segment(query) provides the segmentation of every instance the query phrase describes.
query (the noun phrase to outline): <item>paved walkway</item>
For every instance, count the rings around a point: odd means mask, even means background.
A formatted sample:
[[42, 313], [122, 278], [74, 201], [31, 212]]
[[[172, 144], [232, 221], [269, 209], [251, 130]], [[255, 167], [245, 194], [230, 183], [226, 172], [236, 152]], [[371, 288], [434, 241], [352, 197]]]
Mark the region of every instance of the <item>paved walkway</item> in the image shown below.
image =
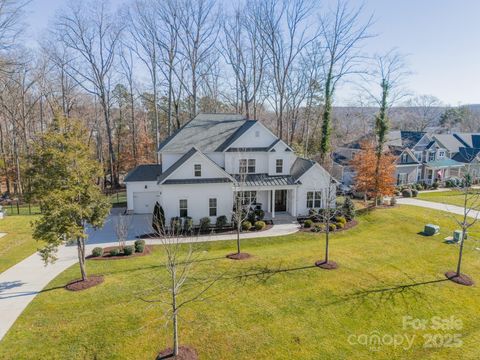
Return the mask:
[[[77, 262], [77, 251], [76, 246], [63, 246], [59, 250], [57, 255], [58, 259], [54, 264], [45, 266], [38, 254], [34, 254], [0, 274], [0, 341], [18, 317], [39, 292], [52, 280], [62, 272]], [[103, 228], [96, 231], [90, 231], [87, 249], [88, 255], [95, 246], [113, 246], [119, 244], [114, 240], [114, 221], [112, 216], [107, 219]], [[291, 222], [278, 224], [267, 230], [260, 233], [249, 233], [241, 234], [241, 239], [252, 238], [281, 236], [290, 234], [298, 231], [298, 224]], [[149, 224], [152, 216], [132, 215], [127, 243], [133, 243], [137, 235], [144, 234], [151, 231]], [[181, 238], [185, 242], [197, 242], [231, 240], [236, 239], [236, 234], [210, 235], [191, 238]], [[160, 244], [160, 239], [148, 239], [147, 244]]]
[[[398, 198], [397, 201], [398, 204], [410, 205], [422, 207], [431, 209], [438, 210], [460, 215], [464, 215], [464, 208], [458, 206], [422, 200], [415, 198]], [[469, 216], [475, 218], [480, 218], [480, 212], [473, 210], [469, 211]]]

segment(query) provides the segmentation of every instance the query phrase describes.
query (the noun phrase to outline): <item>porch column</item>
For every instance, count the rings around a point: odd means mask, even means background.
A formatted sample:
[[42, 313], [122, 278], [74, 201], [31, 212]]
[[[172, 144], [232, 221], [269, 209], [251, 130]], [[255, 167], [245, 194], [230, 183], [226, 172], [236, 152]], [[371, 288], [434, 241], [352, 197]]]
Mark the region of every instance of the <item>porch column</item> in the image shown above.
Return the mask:
[[296, 202], [297, 192], [297, 188], [291, 190], [292, 197], [291, 202], [292, 200], [292, 214], [293, 216], [297, 216], [297, 206]]
[[270, 190], [268, 191], [267, 192], [267, 212], [271, 212], [271, 190]]
[[275, 218], [275, 190], [272, 190], [272, 203], [271, 201], [272, 210], [271, 208], [272, 219]]

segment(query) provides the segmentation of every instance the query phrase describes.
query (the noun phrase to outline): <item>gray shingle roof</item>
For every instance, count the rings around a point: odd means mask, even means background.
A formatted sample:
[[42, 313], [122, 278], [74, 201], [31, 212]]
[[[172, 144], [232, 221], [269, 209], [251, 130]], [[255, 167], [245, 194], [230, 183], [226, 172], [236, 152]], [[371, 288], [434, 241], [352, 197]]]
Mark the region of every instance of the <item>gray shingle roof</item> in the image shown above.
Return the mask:
[[452, 153], [456, 153], [458, 152], [460, 147], [465, 146], [467, 145], [463, 143], [463, 140], [459, 138], [456, 134], [436, 134], [432, 136], [439, 141], [448, 151]]
[[175, 133], [164, 141], [159, 146], [159, 151], [182, 153], [193, 145], [203, 152], [223, 151], [253, 125], [257, 122], [253, 120], [247, 120], [243, 115], [235, 114], [200, 114], [187, 123]]
[[405, 131], [395, 130], [389, 132], [387, 136], [388, 140], [387, 145], [393, 146], [406, 147], [411, 148], [415, 146], [426, 133], [418, 131]]
[[312, 167], [314, 166], [315, 162], [315, 161], [302, 158], [298, 157], [295, 161], [290, 171], [291, 176], [296, 180], [297, 180], [307, 171]]
[[179, 159], [172, 165], [158, 178], [158, 183], [160, 184], [177, 169], [185, 162], [196, 153], [199, 151], [194, 147], [193, 147], [187, 152]]
[[158, 164], [144, 164], [136, 167], [128, 173], [123, 182], [151, 181], [156, 181], [161, 176], [162, 172], [162, 165]]
[[235, 175], [235, 180], [244, 182], [248, 186], [264, 186], [285, 185], [293, 185], [297, 184], [296, 180], [291, 175], [287, 175], [273, 176], [266, 174], [247, 174], [244, 179], [241, 179], [240, 175]]
[[452, 159], [459, 162], [464, 163], [471, 163], [477, 156], [480, 152], [480, 148], [471, 148], [461, 147], [458, 152]]

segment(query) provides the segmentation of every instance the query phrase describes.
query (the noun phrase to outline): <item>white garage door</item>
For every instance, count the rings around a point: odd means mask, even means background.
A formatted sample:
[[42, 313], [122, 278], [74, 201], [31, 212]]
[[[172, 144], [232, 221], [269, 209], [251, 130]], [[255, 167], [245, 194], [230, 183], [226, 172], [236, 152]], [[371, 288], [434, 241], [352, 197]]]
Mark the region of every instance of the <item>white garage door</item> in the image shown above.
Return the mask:
[[159, 201], [159, 194], [156, 192], [136, 192], [133, 194], [134, 206], [134, 212], [137, 214], [142, 214], [153, 213], [154, 208], [156, 201]]

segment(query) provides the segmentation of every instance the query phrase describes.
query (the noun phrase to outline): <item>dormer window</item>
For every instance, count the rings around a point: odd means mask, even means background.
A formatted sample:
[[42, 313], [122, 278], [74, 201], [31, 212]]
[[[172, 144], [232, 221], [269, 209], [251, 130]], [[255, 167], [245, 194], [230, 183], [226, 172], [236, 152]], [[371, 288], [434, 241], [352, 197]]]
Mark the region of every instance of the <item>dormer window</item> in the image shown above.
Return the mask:
[[239, 163], [239, 173], [255, 173], [256, 167], [256, 160], [254, 159], [241, 159]]
[[439, 150], [438, 155], [439, 158], [441, 158], [445, 157], [445, 151], [443, 150]]
[[408, 154], [404, 153], [403, 155], [402, 153], [401, 162], [403, 163], [407, 163], [408, 161]]
[[283, 159], [277, 159], [276, 162], [276, 173], [279, 174], [283, 173]]
[[195, 164], [194, 167], [194, 175], [195, 177], [199, 177], [203, 176], [201, 174], [201, 164]]
[[260, 131], [256, 130], [258, 131], [255, 131], [255, 136], [256, 138], [260, 137]]
[[435, 159], [435, 152], [430, 152], [429, 155], [429, 161], [434, 161]]

